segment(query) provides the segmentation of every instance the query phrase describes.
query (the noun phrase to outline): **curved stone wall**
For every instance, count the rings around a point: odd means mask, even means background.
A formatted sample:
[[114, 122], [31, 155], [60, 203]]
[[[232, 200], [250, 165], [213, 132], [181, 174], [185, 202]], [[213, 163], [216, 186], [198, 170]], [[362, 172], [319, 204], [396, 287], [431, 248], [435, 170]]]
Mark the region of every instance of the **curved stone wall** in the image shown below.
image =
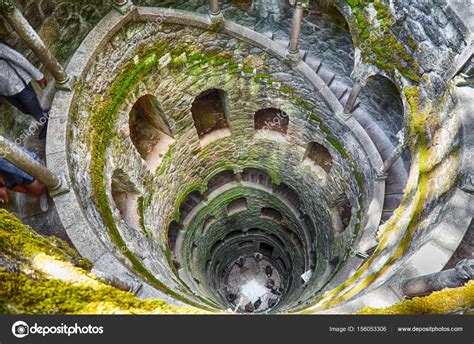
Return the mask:
[[[438, 133], [443, 147], [433, 149], [413, 137], [424, 135], [416, 118], [405, 118], [413, 160], [402, 203], [384, 225], [379, 228], [383, 204], [387, 204], [384, 179], [377, 175], [383, 155], [370, 128], [359, 122], [362, 117], [343, 117], [341, 103], [330, 80], [329, 85], [307, 60], [291, 66], [285, 59], [285, 49], [275, 41], [229, 21], [219, 28], [205, 16], [182, 11], [153, 8], [138, 8], [125, 17], [113, 12], [103, 19], [83, 43], [70, 62], [68, 69], [79, 81], [73, 94], [59, 92], [55, 98], [48, 140], [48, 166], [54, 170], [66, 170], [75, 192], [56, 198], [57, 207], [66, 230], [79, 251], [94, 262], [96, 269], [142, 281], [142, 297], [157, 296], [176, 303], [184, 302], [198, 307], [220, 309], [227, 307], [223, 281], [228, 279], [229, 266], [243, 254], [249, 256], [262, 248], [266, 260], [277, 270], [285, 289], [273, 311], [320, 311], [341, 305], [339, 310], [352, 309], [368, 304], [380, 305], [380, 289], [386, 293], [383, 303], [394, 302], [400, 297], [392, 280], [417, 250], [429, 243], [429, 232], [423, 233], [417, 228], [420, 217], [430, 221], [429, 210], [447, 211], [446, 207], [439, 208], [439, 198], [450, 191], [451, 183], [433, 193], [431, 189], [442, 178], [454, 178], [456, 171], [447, 170], [456, 160], [453, 131]], [[199, 132], [194, 110], [197, 99], [215, 89], [223, 104], [221, 117], [203, 116], [200, 126], [208, 124], [206, 134]], [[257, 111], [272, 108], [285, 115], [263, 129], [254, 121]], [[331, 168], [320, 167], [307, 149], [314, 142], [327, 150], [331, 159]], [[402, 97], [404, 110], [413, 116], [418, 100], [406, 85]], [[400, 125], [400, 118], [383, 122], [382, 130], [392, 136]], [[136, 125], [136, 121], [147, 120], [150, 112], [158, 119], [153, 128]], [[268, 178], [252, 180], [246, 172], [250, 169], [264, 171]], [[148, 140], [137, 144], [136, 131], [148, 134]], [[213, 177], [228, 170], [231, 177], [222, 182]], [[358, 254], [377, 246], [369, 260]], [[248, 240], [265, 245], [240, 246]], [[140, 103], [145, 95], [149, 105]], [[447, 101], [443, 111], [451, 111]], [[232, 202], [245, 197], [245, 202]]]

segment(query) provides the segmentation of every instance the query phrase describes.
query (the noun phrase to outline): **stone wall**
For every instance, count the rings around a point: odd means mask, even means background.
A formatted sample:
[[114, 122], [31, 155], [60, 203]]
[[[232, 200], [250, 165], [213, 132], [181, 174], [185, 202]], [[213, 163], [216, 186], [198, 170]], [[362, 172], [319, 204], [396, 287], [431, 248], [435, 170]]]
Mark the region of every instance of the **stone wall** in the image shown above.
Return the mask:
[[[286, 183], [303, 196], [304, 210], [317, 223], [318, 251], [327, 260], [332, 256], [342, 255], [351, 239], [355, 224], [355, 219], [346, 234], [335, 239], [324, 200], [332, 200], [345, 193], [355, 208], [359, 206], [358, 188], [351, 166], [341, 152], [341, 147], [325, 143], [333, 158], [333, 166], [325, 186], [301, 165], [307, 144], [311, 139], [324, 144], [326, 133], [322, 131], [314, 117], [329, 127], [332, 135], [351, 137], [350, 133], [337, 122], [318, 95], [308, 88], [303, 78], [282, 62], [258, 49], [221, 34], [163, 24], [132, 22], [112, 38], [101, 50], [78, 91], [70, 135], [77, 148], [69, 153], [71, 165], [74, 171], [75, 186], [90, 220], [111, 251], [117, 251], [116, 243], [109, 240], [102, 224], [103, 216], [89, 200], [95, 198], [93, 188], [105, 182], [106, 193], [118, 231], [132, 252], [143, 259], [143, 264], [167, 285], [174, 285], [174, 277], [168, 266], [165, 229], [176, 215], [175, 208], [188, 192], [199, 186], [217, 170], [226, 167], [236, 170], [249, 166], [264, 168], [280, 182]], [[131, 108], [137, 99], [146, 94], [152, 94], [158, 100], [161, 110], [165, 114], [175, 141], [166, 154], [156, 172], [150, 171], [136, 151], [129, 137], [128, 119]], [[195, 130], [190, 111], [193, 100], [200, 92], [217, 87], [227, 92], [230, 107], [229, 122], [231, 137], [221, 138], [202, 147]], [[105, 181], [94, 181], [89, 174], [94, 162], [88, 157], [95, 154], [90, 138], [97, 120], [104, 121], [110, 108], [114, 89], [134, 77], [135, 73], [140, 73], [134, 87], [125, 92], [114, 109], [116, 120], [111, 123], [116, 133], [105, 153]], [[130, 228], [123, 225], [119, 211], [115, 209], [110, 189], [112, 174], [118, 169], [124, 172], [143, 196], [142, 215], [144, 228]], [[274, 107], [284, 110], [290, 117], [287, 139], [274, 141], [254, 134], [253, 116], [258, 109]], [[369, 165], [362, 157], [351, 163], [370, 179]], [[350, 153], [359, 156], [356, 140], [341, 143]], [[364, 188], [364, 196], [369, 197], [370, 188]], [[140, 71], [148, 68], [152, 68], [143, 75]]]

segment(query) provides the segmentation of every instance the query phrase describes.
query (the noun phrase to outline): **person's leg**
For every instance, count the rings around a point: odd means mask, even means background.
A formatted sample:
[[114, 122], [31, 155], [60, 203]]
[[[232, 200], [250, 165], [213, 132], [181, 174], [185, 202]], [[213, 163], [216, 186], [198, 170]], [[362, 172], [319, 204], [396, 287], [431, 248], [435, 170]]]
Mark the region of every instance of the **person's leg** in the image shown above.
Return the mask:
[[8, 190], [5, 184], [5, 182], [2, 175], [0, 175], [0, 204], [5, 204], [9, 203], [9, 199]]
[[29, 184], [20, 184], [15, 186], [12, 190], [16, 192], [26, 193], [27, 194], [32, 195], [38, 198], [42, 195], [45, 190], [45, 185], [40, 182], [36, 180], [33, 183]]
[[19, 97], [18, 93], [17, 95], [9, 96], [3, 96], [3, 98], [9, 102], [9, 103], [15, 107], [20, 111], [23, 113], [28, 114], [27, 111], [28, 111], [24, 106], [22, 102], [18, 99]]
[[45, 117], [44, 112], [40, 104], [36, 94], [31, 84], [28, 84], [23, 91], [18, 94], [17, 98], [22, 104], [26, 110], [26, 114], [27, 113], [31, 115], [39, 122], [45, 123], [45, 119], [41, 119]]

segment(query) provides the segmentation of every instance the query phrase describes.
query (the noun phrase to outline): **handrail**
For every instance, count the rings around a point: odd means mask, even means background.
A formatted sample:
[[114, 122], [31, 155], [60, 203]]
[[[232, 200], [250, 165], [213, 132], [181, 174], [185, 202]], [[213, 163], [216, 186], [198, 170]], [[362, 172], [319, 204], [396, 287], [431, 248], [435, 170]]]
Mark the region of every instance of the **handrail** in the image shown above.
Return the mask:
[[44, 184], [48, 187], [51, 196], [56, 196], [68, 192], [69, 190], [67, 183], [62, 177], [54, 174], [44, 166], [26, 153], [13, 143], [4, 137], [0, 135], [0, 155], [14, 165], [32, 176], [36, 179]]

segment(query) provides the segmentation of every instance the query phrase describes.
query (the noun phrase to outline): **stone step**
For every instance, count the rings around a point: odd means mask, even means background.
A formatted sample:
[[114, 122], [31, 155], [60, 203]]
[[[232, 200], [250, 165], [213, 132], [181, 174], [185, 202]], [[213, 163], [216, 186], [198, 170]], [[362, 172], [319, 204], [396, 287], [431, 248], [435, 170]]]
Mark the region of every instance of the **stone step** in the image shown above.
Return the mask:
[[287, 48], [289, 44], [289, 40], [281, 38], [274, 38], [273, 40], [278, 44], [283, 47], [286, 48]]
[[[351, 90], [351, 88], [349, 88], [349, 90], [341, 97], [340, 102], [342, 106], [345, 106], [349, 97]], [[352, 110], [353, 113], [359, 107], [360, 103], [359, 99], [357, 99]]]
[[407, 177], [407, 172], [403, 163], [402, 160], [398, 160], [392, 167], [389, 171], [387, 179], [385, 181], [385, 192], [388, 194], [399, 193], [403, 193], [405, 188], [408, 176]]
[[393, 215], [393, 211], [389, 211], [383, 210], [382, 213], [381, 219], [381, 223], [384, 223], [389, 220], [389, 218]]
[[271, 31], [265, 31], [267, 32], [263, 32], [259, 33], [270, 39], [273, 40], [274, 36], [274, 33]]
[[299, 51], [300, 57], [303, 61], [304, 61], [307, 55], [307, 51], [305, 50], [301, 50]]
[[394, 211], [399, 205], [403, 197], [403, 194], [399, 193], [400, 194], [391, 194], [385, 195], [383, 207], [383, 211]]
[[374, 143], [383, 160], [388, 158], [395, 147], [388, 138], [383, 131], [366, 112], [361, 109], [357, 109], [353, 111], [352, 115], [365, 130]]
[[327, 85], [331, 83], [335, 76], [335, 74], [323, 66], [321, 66], [318, 71], [317, 73], [321, 78]]
[[347, 86], [340, 82], [334, 79], [330, 86], [331, 91], [333, 92], [335, 96], [339, 99], [346, 93], [349, 88]]
[[321, 65], [321, 61], [318, 59], [312, 56], [308, 55], [306, 55], [304, 59], [305, 63], [317, 73]]

